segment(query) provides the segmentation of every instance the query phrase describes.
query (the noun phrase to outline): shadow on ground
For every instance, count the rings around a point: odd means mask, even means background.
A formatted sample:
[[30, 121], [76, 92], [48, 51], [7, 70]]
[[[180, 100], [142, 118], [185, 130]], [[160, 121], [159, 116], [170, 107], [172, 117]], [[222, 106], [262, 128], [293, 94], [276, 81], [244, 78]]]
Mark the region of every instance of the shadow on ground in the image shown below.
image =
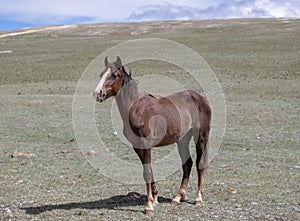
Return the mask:
[[[123, 206], [124, 207], [137, 206], [142, 205], [146, 205], [147, 196], [145, 195], [141, 195], [137, 193], [130, 193], [126, 195], [119, 195], [108, 198], [95, 201], [87, 202], [77, 202], [61, 204], [52, 204], [40, 206], [24, 207], [20, 209], [27, 211], [25, 212], [28, 214], [39, 214], [47, 211], [58, 210], [84, 209], [101, 209], [120, 210], [124, 210]], [[170, 203], [171, 201], [172, 200], [167, 198], [161, 197], [158, 198], [159, 203]], [[130, 211], [137, 212], [144, 212], [140, 210], [135, 210], [129, 209]]]

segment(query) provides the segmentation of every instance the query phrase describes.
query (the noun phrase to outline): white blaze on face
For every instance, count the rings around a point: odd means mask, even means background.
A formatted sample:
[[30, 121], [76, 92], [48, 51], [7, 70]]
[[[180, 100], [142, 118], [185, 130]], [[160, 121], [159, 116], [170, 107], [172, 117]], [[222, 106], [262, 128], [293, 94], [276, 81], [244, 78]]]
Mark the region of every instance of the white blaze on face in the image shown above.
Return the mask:
[[108, 68], [107, 70], [103, 75], [100, 80], [100, 81], [97, 86], [94, 92], [95, 96], [97, 96], [100, 92], [101, 91], [105, 81], [107, 77], [110, 73], [110, 70], [112, 69]]

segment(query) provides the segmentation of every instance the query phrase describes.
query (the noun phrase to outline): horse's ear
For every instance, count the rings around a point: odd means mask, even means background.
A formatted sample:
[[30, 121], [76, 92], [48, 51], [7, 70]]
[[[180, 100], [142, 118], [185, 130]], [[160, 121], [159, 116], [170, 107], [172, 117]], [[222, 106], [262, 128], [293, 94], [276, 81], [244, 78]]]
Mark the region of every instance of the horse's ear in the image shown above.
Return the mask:
[[120, 57], [118, 55], [117, 57], [116, 66], [118, 69], [122, 67], [122, 62]]
[[105, 60], [104, 64], [105, 62], [105, 66], [107, 69], [109, 62], [108, 61], [108, 57], [106, 55]]

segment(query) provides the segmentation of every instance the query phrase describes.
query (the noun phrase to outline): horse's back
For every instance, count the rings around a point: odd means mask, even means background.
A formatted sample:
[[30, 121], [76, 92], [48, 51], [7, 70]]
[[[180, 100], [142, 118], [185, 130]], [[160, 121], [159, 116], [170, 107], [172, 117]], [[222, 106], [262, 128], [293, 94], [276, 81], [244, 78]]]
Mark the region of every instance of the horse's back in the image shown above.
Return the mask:
[[211, 109], [208, 100], [201, 94], [193, 90], [183, 90], [185, 91], [178, 92], [170, 95], [166, 97], [168, 99], [172, 101], [178, 108], [179, 109], [189, 109], [190, 112], [194, 112], [196, 107], [196, 112], [201, 115], [206, 115], [207, 117], [211, 115]]

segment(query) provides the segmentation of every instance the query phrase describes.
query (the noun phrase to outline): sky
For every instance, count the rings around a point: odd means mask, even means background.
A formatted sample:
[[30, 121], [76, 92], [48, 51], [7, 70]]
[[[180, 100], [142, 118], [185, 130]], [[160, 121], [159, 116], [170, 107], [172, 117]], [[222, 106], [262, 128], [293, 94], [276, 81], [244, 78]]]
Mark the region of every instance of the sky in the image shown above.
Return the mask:
[[[168, 0], [164, 1], [160, 0], [111, 0], [107, 1], [101, 0], [0, 0], [0, 30], [11, 30], [28, 27], [51, 25], [77, 24], [88, 23], [121, 22], [125, 22], [133, 14], [146, 6], [167, 5], [186, 6], [204, 11], [210, 10], [215, 12], [211, 13], [209, 19], [213, 18], [250, 17], [258, 17], [263, 13], [263, 17], [296, 17], [300, 18], [300, 0], [209, 0]], [[202, 19], [207, 18], [202, 16]]]

